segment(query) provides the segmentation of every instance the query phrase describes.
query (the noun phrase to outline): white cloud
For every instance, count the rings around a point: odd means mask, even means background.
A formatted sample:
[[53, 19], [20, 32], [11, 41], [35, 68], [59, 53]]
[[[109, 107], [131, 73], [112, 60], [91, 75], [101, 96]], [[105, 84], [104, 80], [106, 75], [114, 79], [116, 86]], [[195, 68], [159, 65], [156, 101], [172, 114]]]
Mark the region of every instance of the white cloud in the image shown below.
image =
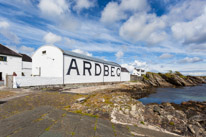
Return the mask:
[[134, 69], [134, 68], [148, 70], [148, 64], [146, 62], [138, 61], [140, 60], [135, 60], [134, 62], [126, 64], [122, 64], [121, 66], [127, 68], [129, 72], [130, 71], [132, 73]]
[[165, 53], [163, 54], [158, 58], [162, 59], [166, 59], [171, 58], [174, 56], [168, 53]]
[[198, 57], [195, 57], [191, 58], [187, 57], [179, 61], [179, 63], [195, 63], [203, 61], [204, 60]]
[[70, 46], [71, 45], [72, 46], [76, 44], [77, 43], [76, 40], [68, 38], [65, 37], [64, 39], [66, 43], [66, 44]]
[[76, 0], [75, 3], [75, 5], [73, 9], [77, 11], [78, 12], [79, 12], [84, 9], [88, 9], [95, 6], [95, 0]]
[[9, 40], [10, 40], [10, 42], [17, 44], [20, 42], [20, 38], [14, 33], [11, 31], [10, 30], [10, 24], [6, 21], [0, 21], [0, 34], [2, 35]]
[[50, 32], [46, 34], [43, 39], [44, 39], [44, 41], [48, 44], [53, 44], [57, 42], [62, 40], [63, 39], [59, 36]]
[[47, 16], [56, 16], [64, 14], [64, 13], [69, 11], [69, 6], [67, 2], [65, 1], [67, 0], [40, 0], [40, 2], [38, 6], [43, 14]]
[[7, 45], [7, 47], [18, 53], [23, 53], [31, 56], [34, 52], [35, 50], [33, 47], [25, 46], [24, 45], [19, 47], [15, 46], [11, 46]]
[[24, 46], [24, 45], [20, 47], [19, 50], [20, 53], [24, 53], [29, 54], [29, 55], [35, 51], [36, 50], [32, 47]]
[[101, 14], [101, 22], [106, 23], [113, 23], [117, 21], [119, 21], [125, 19], [129, 16], [129, 12], [136, 13], [134, 12], [141, 11], [147, 11], [149, 8], [148, 4], [146, 0], [121, 0], [121, 2], [120, 3], [116, 2], [109, 2], [104, 9]]
[[197, 17], [201, 15], [204, 10], [204, 8], [206, 5], [206, 1], [202, 0], [188, 0], [186, 1], [178, 2], [174, 5], [169, 7], [169, 12], [167, 16], [167, 18], [168, 22], [166, 23], [173, 25], [175, 23], [185, 21], [185, 20], [190, 21]]
[[118, 3], [114, 2], [109, 2], [104, 9], [101, 14], [101, 22], [108, 23], [112, 23], [126, 18], [127, 17], [126, 14], [123, 13], [119, 7]]
[[71, 51], [77, 53], [82, 54], [88, 56], [92, 56], [92, 54], [88, 52], [78, 49], [73, 50]]
[[205, 35], [206, 37], [206, 8], [205, 6], [204, 12], [199, 17], [195, 18], [191, 21], [185, 22], [179, 22], [173, 25], [172, 28], [171, 27], [174, 37], [176, 38], [183, 42], [184, 44], [197, 43], [195, 44], [204, 43], [206, 42]]
[[4, 21], [1, 21], [0, 24], [0, 30], [1, 28], [6, 29], [10, 27], [8, 26], [10, 26], [8, 22]]
[[119, 59], [123, 57], [124, 55], [125, 54], [121, 51], [118, 51], [115, 55], [117, 59]]
[[[132, 16], [121, 26], [121, 27], [119, 32], [120, 36], [128, 40], [131, 40], [135, 42], [140, 41], [146, 41], [151, 43], [154, 42], [159, 42], [165, 39], [165, 33], [160, 30], [164, 29], [165, 25], [164, 21], [159, 18], [154, 14], [136, 14]], [[154, 38], [157, 38], [157, 40], [154, 40]], [[160, 35], [158, 37], [158, 34], [162, 34]]]
[[196, 76], [206, 76], [206, 72], [191, 72], [187, 73], [182, 73], [182, 74]]
[[140, 11], [147, 11], [149, 8], [149, 6], [146, 0], [122, 0], [120, 6], [121, 10], [126, 11], [131, 11], [135, 12]]

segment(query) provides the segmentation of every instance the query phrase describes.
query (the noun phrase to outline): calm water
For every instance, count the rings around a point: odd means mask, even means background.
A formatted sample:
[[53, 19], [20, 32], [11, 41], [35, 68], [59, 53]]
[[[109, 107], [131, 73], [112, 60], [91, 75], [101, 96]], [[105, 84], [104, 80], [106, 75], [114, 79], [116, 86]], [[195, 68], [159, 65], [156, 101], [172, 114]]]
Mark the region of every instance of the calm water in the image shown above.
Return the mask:
[[171, 102], [179, 104], [184, 101], [190, 101], [188, 100], [197, 101], [206, 101], [206, 84], [202, 84], [204, 85], [191, 87], [177, 88], [157, 88], [156, 93], [152, 94], [147, 97], [139, 99], [143, 104], [153, 103], [157, 103], [159, 104], [163, 102]]

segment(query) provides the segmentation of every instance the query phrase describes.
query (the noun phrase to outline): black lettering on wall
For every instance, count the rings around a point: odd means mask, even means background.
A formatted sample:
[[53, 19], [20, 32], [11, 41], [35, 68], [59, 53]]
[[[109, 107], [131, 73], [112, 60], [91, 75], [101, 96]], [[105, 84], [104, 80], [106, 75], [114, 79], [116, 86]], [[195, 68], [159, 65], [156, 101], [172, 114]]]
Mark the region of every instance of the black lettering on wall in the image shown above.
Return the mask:
[[116, 73], [119, 78], [120, 75], [120, 68], [117, 68]]
[[[102, 70], [100, 65], [96, 63], [95, 64], [95, 76], [99, 76], [100, 75]], [[98, 74], [97, 70], [97, 68], [98, 66], [100, 70]]]
[[[70, 73], [72, 69], [76, 70], [78, 76], [79, 74], [80, 76], [77, 64], [75, 59], [72, 59], [68, 70], [67, 75], [70, 75]], [[76, 66], [73, 66], [73, 62], [74, 64]]]
[[[88, 70], [90, 77], [92, 75], [91, 72], [91, 70], [92, 66], [90, 62], [84, 61], [83, 62], [83, 75], [85, 75], [85, 70]], [[90, 65], [88, 66], [90, 67], [86, 67], [86, 64]]]
[[104, 76], [108, 76], [109, 74], [109, 67], [106, 65], [104, 65]]
[[111, 67], [111, 76], [114, 77], [115, 76], [114, 71], [115, 67]]

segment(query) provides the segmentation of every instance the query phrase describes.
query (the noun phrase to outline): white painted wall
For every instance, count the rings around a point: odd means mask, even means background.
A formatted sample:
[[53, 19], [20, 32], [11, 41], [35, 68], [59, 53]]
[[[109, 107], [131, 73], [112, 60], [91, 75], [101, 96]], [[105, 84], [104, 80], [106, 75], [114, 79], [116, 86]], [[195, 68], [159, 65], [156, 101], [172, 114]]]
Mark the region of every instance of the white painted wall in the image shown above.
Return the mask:
[[[91, 72], [92, 75], [90, 76], [88, 71], [86, 69], [85, 74], [84, 76], [83, 73], [83, 61], [85, 60], [78, 58], [65, 55], [64, 56], [64, 74], [65, 84], [70, 83], [86, 83], [99, 82], [103, 82], [103, 73], [100, 74], [102, 75], [96, 76], [94, 75], [95, 71], [95, 62], [89, 61], [91, 64], [92, 65]], [[75, 59], [77, 64], [80, 75], [77, 75], [77, 71], [73, 69], [71, 69], [70, 75], [67, 75], [70, 64], [72, 59]], [[100, 64], [101, 68], [103, 67], [103, 64], [97, 63]], [[85, 61], [87, 61], [86, 59]]]
[[32, 62], [30, 62], [22, 61], [22, 72], [23, 72], [25, 76], [31, 76], [32, 72]]
[[130, 81], [130, 72], [121, 72], [121, 81]]
[[[120, 82], [121, 81], [121, 68], [119, 67], [108, 65], [109, 67], [109, 76], [104, 76], [104, 82]], [[114, 69], [113, 74], [115, 74], [115, 76], [111, 76], [111, 67], [114, 67], [113, 71]], [[120, 74], [120, 76], [117, 75], [117, 73]]]
[[20, 77], [16, 76], [18, 77], [13, 77], [13, 88], [22, 87], [35, 86], [50, 85], [62, 84], [62, 77]]
[[22, 58], [20, 57], [11, 56], [0, 54], [0, 56], [5, 56], [7, 57], [7, 61], [6, 62], [4, 61], [0, 61], [0, 72], [2, 72], [3, 81], [4, 80], [6, 79], [6, 75], [13, 75], [13, 71], [14, 72], [18, 75], [16, 76], [21, 76], [22, 68]]
[[[62, 77], [63, 75], [63, 55], [62, 51], [58, 48], [54, 46], [42, 46], [36, 51], [32, 57], [32, 75], [40, 75], [42, 77]], [[44, 54], [41, 52], [46, 51], [46, 53]]]
[[[99, 62], [89, 61], [84, 59], [76, 58], [78, 57], [73, 57], [66, 55], [64, 55], [64, 74], [65, 84], [70, 83], [86, 83], [103, 82], [115, 82], [120, 81], [120, 76], [118, 76], [116, 75], [116, 71], [117, 67], [114, 67], [114, 72], [115, 76], [111, 76], [111, 65], [109, 65], [105, 64], [106, 65], [109, 67], [109, 76], [103, 76], [104, 74], [104, 64], [100, 63]], [[77, 71], [74, 69], [71, 70], [70, 75], [68, 75], [68, 70], [72, 59], [75, 59], [78, 67], [79, 73], [81, 75], [77, 75]], [[84, 68], [83, 67], [83, 61], [87, 61], [91, 63], [92, 68], [91, 69], [91, 74], [90, 76], [88, 70], [85, 70], [85, 75], [83, 75]], [[99, 64], [101, 67], [101, 74], [99, 76], [95, 76], [95, 63]], [[96, 68], [98, 68], [97, 71], [98, 72], [100, 71], [99, 67]], [[74, 62], [73, 64], [73, 68], [75, 66]], [[86, 65], [86, 67], [90, 67], [88, 66]], [[119, 71], [120, 73], [120, 70]]]
[[136, 69], [134, 69], [132, 74], [134, 75], [141, 76], [144, 74], [146, 74], [146, 73], [145, 69], [143, 73], [141, 68], [138, 72]]

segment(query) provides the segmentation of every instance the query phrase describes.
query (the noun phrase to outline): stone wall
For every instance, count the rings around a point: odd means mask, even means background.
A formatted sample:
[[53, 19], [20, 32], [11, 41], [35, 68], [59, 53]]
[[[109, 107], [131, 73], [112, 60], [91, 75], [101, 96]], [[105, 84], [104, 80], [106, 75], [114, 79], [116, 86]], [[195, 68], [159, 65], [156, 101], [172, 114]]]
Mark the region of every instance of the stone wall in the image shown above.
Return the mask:
[[143, 77], [135, 75], [131, 75], [130, 77], [130, 81], [142, 81]]

